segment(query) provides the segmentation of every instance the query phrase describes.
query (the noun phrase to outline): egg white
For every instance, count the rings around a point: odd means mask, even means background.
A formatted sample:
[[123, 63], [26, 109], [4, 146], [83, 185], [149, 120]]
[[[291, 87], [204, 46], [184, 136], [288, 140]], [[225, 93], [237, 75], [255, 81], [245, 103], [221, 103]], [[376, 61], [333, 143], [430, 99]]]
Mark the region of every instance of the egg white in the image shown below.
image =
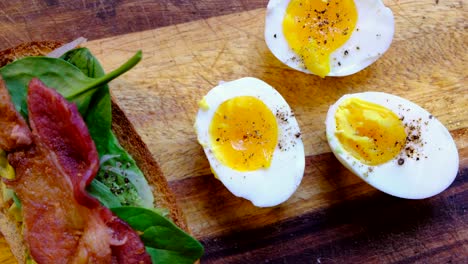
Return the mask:
[[[348, 41], [332, 53], [330, 59], [331, 65], [329, 74], [326, 76], [345, 76], [353, 74], [360, 71], [373, 63], [383, 55], [390, 48], [394, 33], [394, 17], [392, 11], [384, 5], [381, 0], [355, 0], [358, 16], [356, 27]], [[292, 68], [307, 73], [314, 74], [306, 69], [300, 61], [296, 59], [298, 56], [289, 46], [283, 33], [283, 21], [290, 0], [270, 0], [267, 7], [265, 26], [265, 36], [266, 44], [277, 59]]]
[[[403, 198], [414, 199], [424, 199], [435, 195], [448, 188], [455, 178], [458, 172], [459, 160], [458, 152], [454, 141], [449, 132], [442, 123], [421, 107], [403, 98], [394, 95], [378, 92], [364, 92], [366, 93], [349, 94], [342, 97], [329, 109], [326, 121], [326, 131], [328, 142], [334, 154], [341, 163], [359, 177], [374, 187], [388, 194]], [[351, 97], [357, 98], [384, 106], [399, 116], [404, 118], [403, 122], [411, 122], [421, 118], [420, 125], [421, 125], [420, 136], [423, 145], [413, 146], [419, 154], [419, 161], [414, 157], [409, 159], [403, 152], [395, 158], [381, 165], [370, 166], [363, 164], [344, 149], [335, 135], [336, 129], [335, 113], [339, 105], [346, 99]], [[404, 163], [400, 166], [397, 161], [400, 157], [404, 159]]]
[[[305, 166], [304, 146], [300, 134], [299, 126], [290, 107], [281, 95], [272, 87], [259, 79], [251, 78], [243, 78], [238, 80], [223, 83], [214, 88], [204, 97], [202, 105], [197, 115], [195, 126], [199, 142], [202, 146], [215, 176], [235, 195], [250, 200], [255, 206], [262, 207], [275, 206], [287, 200], [297, 189], [303, 177]], [[214, 155], [210, 141], [209, 128], [211, 122], [218, 107], [227, 100], [239, 96], [252, 96], [261, 100], [271, 111], [276, 117], [278, 128], [278, 141], [281, 145], [275, 147], [270, 167], [246, 172], [237, 171], [219, 162]], [[287, 116], [287, 122], [281, 119]], [[276, 115], [277, 111], [282, 115]]]

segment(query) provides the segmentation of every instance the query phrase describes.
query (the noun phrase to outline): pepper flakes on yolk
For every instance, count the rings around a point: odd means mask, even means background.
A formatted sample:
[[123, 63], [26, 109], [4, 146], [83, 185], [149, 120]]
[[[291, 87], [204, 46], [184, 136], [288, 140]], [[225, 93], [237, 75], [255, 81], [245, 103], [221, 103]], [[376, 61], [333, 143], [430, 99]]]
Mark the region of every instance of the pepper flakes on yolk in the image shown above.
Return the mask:
[[237, 171], [253, 171], [262, 168], [268, 168], [271, 163], [274, 151], [278, 143], [278, 125], [275, 117], [269, 108], [260, 100], [252, 96], [238, 96], [223, 102], [216, 111], [210, 125], [209, 129], [210, 139], [215, 157], [223, 164]]
[[372, 166], [382, 164], [396, 157], [405, 145], [407, 136], [404, 125], [397, 115], [390, 110], [380, 105], [369, 102], [356, 98], [349, 98], [342, 102], [339, 106], [335, 114], [336, 128], [336, 136], [345, 150], [364, 164]]
[[297, 54], [307, 70], [322, 77], [326, 76], [330, 71], [330, 55], [337, 49], [347, 42], [356, 26], [358, 16], [357, 9], [353, 0], [334, 1], [318, 0], [291, 0], [287, 7], [285, 16], [283, 22], [283, 32], [287, 42], [293, 51]]

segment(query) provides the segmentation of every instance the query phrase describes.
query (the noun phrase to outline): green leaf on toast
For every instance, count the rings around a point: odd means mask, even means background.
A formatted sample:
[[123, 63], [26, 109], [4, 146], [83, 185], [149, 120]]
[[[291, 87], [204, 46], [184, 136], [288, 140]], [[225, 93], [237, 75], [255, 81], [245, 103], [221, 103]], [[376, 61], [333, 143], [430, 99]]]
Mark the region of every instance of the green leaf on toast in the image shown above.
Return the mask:
[[153, 263], [179, 263], [183, 264], [185, 263], [190, 264], [188, 263], [192, 264], [195, 262], [192, 257], [188, 257], [181, 255], [177, 252], [171, 251], [172, 250], [157, 249], [150, 247], [146, 247], [146, 250], [151, 257]]
[[111, 209], [117, 216], [126, 222], [134, 229], [140, 232], [140, 236], [153, 260], [154, 263], [188, 263], [192, 264], [202, 256], [204, 251], [203, 246], [196, 240], [182, 230], [172, 222], [154, 211], [148, 209], [132, 207], [119, 207]]
[[61, 59], [42, 57], [28, 57], [17, 60], [1, 68], [0, 73], [4, 80], [12, 98], [13, 103], [17, 109], [23, 116], [27, 117], [27, 107], [26, 103], [27, 87], [32, 78], [37, 77], [49, 87], [54, 88], [68, 100], [75, 103], [82, 115], [86, 114], [89, 105], [93, 94], [97, 91], [97, 89], [112, 80], [134, 67], [141, 59], [142, 55], [140, 50], [130, 59], [120, 67], [106, 75], [96, 78], [91, 78], [82, 73], [77, 67]]
[[122, 206], [119, 199], [114, 195], [108, 187], [99, 181], [97, 180], [93, 180], [89, 186], [87, 188], [88, 193], [97, 198], [105, 207], [109, 208]]
[[[143, 174], [132, 157], [121, 146], [111, 129], [112, 117], [111, 98], [108, 85], [104, 83], [93, 95], [91, 99], [90, 104], [84, 118], [91, 136], [95, 144], [101, 159], [101, 164], [100, 169], [93, 182], [98, 181], [107, 187], [112, 193], [119, 204], [133, 206], [140, 206], [149, 208], [153, 207], [154, 198], [150, 188]], [[76, 67], [84, 74], [93, 78], [100, 78], [105, 75], [104, 71], [98, 60], [95, 58], [87, 48], [80, 48], [69, 51], [60, 58], [72, 64]], [[110, 196], [105, 189], [97, 189], [97, 184], [89, 186], [92, 188], [91, 194], [97, 198], [103, 203], [109, 203]]]

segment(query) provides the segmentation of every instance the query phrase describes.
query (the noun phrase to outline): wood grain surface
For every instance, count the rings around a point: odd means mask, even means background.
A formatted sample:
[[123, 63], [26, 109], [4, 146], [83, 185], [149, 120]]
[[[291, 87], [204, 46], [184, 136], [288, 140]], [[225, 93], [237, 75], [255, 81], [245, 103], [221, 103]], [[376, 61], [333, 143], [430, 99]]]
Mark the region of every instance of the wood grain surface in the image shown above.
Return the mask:
[[0, 1], [0, 50], [28, 41], [51, 39], [63, 41], [70, 41], [81, 36], [85, 36], [89, 39], [96, 39], [171, 25], [222, 15], [249, 10], [266, 6], [267, 0], [232, 0], [228, 1], [218, 0], [205, 0], [199, 1], [185, 0], [81, 0], [17, 0], [13, 1]]
[[[34, 5], [6, 3], [0, 3], [1, 14], [0, 38], [5, 46], [30, 39], [57, 38], [69, 40], [81, 34], [94, 39], [86, 44], [109, 72], [139, 49], [143, 50], [144, 60], [133, 70], [111, 83], [113, 93], [158, 162], [186, 216], [192, 232], [207, 248], [201, 263], [349, 263], [360, 262], [383, 263], [468, 263], [468, 111], [467, 64], [468, 58], [467, 7], [463, 1], [384, 1], [394, 11], [396, 26], [395, 38], [389, 51], [371, 67], [349, 77], [323, 79], [291, 70], [275, 59], [267, 48], [263, 38], [264, 20], [266, 1], [203, 1], [82, 1], [34, 1]], [[247, 76], [257, 77], [272, 85], [283, 95], [295, 112], [302, 131], [306, 154], [306, 171], [299, 190], [285, 203], [273, 208], [255, 208], [250, 202], [233, 196], [213, 177], [193, 129], [198, 100], [221, 80], [232, 80]], [[375, 190], [343, 167], [332, 155], [325, 139], [324, 120], [329, 106], [344, 94], [363, 91], [383, 91], [407, 98], [427, 109], [449, 129], [456, 142], [460, 157], [459, 173], [453, 185], [440, 195], [424, 200], [408, 200], [392, 197]], [[108, 3], [115, 14], [102, 20], [99, 14]], [[78, 25], [75, 16], [86, 19], [87, 26]], [[62, 29], [67, 24], [72, 25], [69, 31]], [[145, 13], [132, 11], [137, 7]]]

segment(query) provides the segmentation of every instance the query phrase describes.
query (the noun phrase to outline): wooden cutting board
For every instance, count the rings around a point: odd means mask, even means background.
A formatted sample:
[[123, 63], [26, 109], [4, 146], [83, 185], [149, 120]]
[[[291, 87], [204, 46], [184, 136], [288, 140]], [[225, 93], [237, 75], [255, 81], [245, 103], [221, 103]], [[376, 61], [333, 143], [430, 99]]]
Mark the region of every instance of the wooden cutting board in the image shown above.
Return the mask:
[[[394, 11], [396, 26], [394, 42], [388, 52], [372, 66], [350, 77], [323, 79], [291, 70], [275, 59], [266, 46], [263, 36], [266, 1], [254, 1], [242, 8], [201, 15], [195, 20], [172, 16], [175, 21], [150, 27], [143, 31], [114, 36], [104, 32], [86, 44], [100, 60], [106, 70], [110, 71], [139, 50], [143, 51], [144, 59], [136, 68], [111, 83], [113, 93], [160, 165], [185, 214], [193, 234], [207, 247], [202, 263], [269, 263], [403, 262], [466, 263], [468, 259], [468, 112], [467, 63], [468, 59], [467, 8], [463, 1], [402, 1], [384, 1]], [[258, 77], [278, 89], [295, 112], [302, 131], [306, 154], [306, 170], [300, 188], [285, 204], [272, 208], [256, 208], [250, 202], [233, 196], [212, 176], [201, 146], [197, 142], [193, 127], [199, 100], [220, 81], [229, 81], [248, 76]], [[460, 154], [460, 169], [456, 180], [448, 190], [433, 198], [414, 201], [392, 197], [375, 190], [341, 166], [331, 153], [325, 138], [324, 120], [328, 107], [344, 94], [363, 91], [381, 91], [405, 97], [425, 108], [447, 126], [455, 140]], [[172, 4], [189, 17], [201, 10], [190, 11], [197, 2], [185, 5]], [[140, 7], [151, 6], [144, 0]]]

